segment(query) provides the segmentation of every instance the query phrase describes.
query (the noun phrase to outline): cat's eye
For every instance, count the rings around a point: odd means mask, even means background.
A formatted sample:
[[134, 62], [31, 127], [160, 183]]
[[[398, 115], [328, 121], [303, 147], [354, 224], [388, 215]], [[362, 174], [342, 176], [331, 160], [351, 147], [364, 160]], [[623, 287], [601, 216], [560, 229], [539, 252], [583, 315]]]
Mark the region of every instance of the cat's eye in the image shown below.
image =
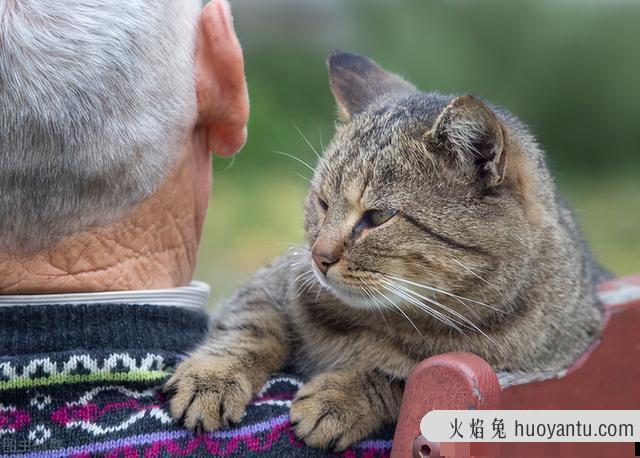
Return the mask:
[[318, 197], [318, 200], [319, 204], [324, 211], [327, 211], [328, 209], [328, 203], [320, 197]]
[[387, 209], [385, 210], [370, 210], [365, 213], [364, 218], [368, 225], [374, 227], [379, 226], [390, 220], [392, 218], [399, 212], [395, 209]]

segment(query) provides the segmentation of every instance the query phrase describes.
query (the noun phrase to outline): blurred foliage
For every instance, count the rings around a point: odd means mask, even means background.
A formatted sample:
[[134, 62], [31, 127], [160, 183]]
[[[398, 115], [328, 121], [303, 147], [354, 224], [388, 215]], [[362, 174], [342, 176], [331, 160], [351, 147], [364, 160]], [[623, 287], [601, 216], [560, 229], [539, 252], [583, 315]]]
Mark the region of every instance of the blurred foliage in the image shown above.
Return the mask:
[[332, 135], [336, 107], [327, 84], [325, 60], [333, 49], [364, 53], [423, 89], [451, 93], [473, 93], [507, 108], [528, 124], [544, 148], [561, 189], [573, 205], [597, 257], [618, 275], [640, 270], [640, 136], [638, 108], [640, 104], [640, 2], [615, 0], [445, 1], [407, 0], [398, 1], [352, 0], [236, 0], [232, 2], [237, 30], [245, 52], [247, 77], [251, 98], [251, 116], [248, 144], [235, 160], [214, 160], [214, 194], [204, 235], [197, 277], [212, 283], [215, 299], [225, 295], [255, 269], [291, 245], [303, 241], [301, 207], [307, 183], [296, 174], [310, 175], [304, 166], [273, 151], [290, 153], [313, 165], [315, 157], [298, 128], [319, 151]]

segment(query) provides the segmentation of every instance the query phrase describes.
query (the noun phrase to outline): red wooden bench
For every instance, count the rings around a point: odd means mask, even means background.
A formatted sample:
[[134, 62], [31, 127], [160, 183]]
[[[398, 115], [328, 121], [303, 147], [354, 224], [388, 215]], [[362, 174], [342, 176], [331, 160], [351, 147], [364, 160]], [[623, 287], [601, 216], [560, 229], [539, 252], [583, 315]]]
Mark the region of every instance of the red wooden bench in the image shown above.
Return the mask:
[[600, 341], [563, 373], [545, 380], [516, 384], [502, 378], [502, 387], [497, 374], [484, 359], [469, 353], [448, 353], [426, 359], [414, 369], [407, 381], [400, 415], [395, 434], [392, 454], [392, 458], [455, 456], [507, 456], [511, 457], [530, 456], [634, 456], [634, 445], [629, 443], [496, 443], [446, 444], [430, 443], [420, 435], [420, 420], [429, 411], [439, 409], [616, 409], [624, 410], [640, 409], [640, 274], [605, 282], [599, 288], [599, 295], [605, 307], [605, 330]]

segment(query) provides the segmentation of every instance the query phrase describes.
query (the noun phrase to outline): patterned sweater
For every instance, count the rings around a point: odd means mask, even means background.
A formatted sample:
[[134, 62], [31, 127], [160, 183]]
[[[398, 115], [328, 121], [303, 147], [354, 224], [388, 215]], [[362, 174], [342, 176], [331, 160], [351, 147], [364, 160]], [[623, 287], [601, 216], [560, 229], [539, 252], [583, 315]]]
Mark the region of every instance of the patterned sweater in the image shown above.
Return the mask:
[[[207, 333], [209, 317], [201, 310], [181, 307], [121, 304], [100, 304], [96, 305], [38, 305], [0, 306], [0, 457], [83, 457], [95, 456], [145, 458], [172, 456], [261, 457], [313, 457], [338, 456], [326, 451], [309, 448], [295, 438], [291, 431], [288, 414], [291, 400], [302, 382], [298, 377], [282, 374], [273, 376], [251, 403], [242, 422], [231, 429], [198, 435], [179, 427], [169, 416], [165, 400], [158, 389], [169, 376], [173, 368]], [[349, 449], [339, 456], [368, 458], [389, 456], [392, 430], [387, 429]]]

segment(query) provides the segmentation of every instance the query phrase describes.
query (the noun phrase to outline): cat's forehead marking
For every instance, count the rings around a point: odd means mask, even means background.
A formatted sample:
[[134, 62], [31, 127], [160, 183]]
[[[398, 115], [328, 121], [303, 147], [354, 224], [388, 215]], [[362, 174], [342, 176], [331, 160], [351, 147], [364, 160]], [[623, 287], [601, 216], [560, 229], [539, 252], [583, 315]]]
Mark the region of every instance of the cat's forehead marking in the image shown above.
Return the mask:
[[366, 210], [366, 207], [375, 206], [379, 200], [387, 198], [392, 189], [403, 183], [410, 187], [415, 179], [415, 169], [430, 161], [435, 167], [435, 160], [422, 142], [423, 138], [432, 126], [436, 118], [452, 97], [435, 94], [420, 93], [386, 100], [353, 117], [350, 123], [340, 128], [322, 166], [321, 184], [324, 194], [339, 198], [346, 207], [346, 201], [351, 206]]
[[351, 208], [348, 212], [346, 217], [343, 223], [343, 229], [347, 234], [352, 232], [352, 229], [357, 225], [361, 218], [362, 214], [360, 210], [356, 208]]
[[358, 208], [362, 207], [362, 200], [366, 183], [361, 177], [353, 177], [350, 179], [342, 180], [342, 184], [343, 184], [341, 192], [343, 196], [344, 200], [350, 208]]

